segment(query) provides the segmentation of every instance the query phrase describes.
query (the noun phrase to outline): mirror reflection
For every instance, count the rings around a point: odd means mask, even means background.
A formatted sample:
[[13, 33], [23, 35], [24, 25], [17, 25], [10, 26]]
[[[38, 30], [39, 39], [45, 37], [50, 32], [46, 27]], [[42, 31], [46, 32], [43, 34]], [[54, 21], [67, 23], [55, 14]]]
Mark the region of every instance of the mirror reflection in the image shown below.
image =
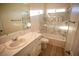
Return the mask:
[[1, 13], [0, 18], [0, 35], [8, 34], [11, 33], [23, 30], [27, 29], [31, 27], [30, 16], [28, 4], [0, 4], [0, 15]]

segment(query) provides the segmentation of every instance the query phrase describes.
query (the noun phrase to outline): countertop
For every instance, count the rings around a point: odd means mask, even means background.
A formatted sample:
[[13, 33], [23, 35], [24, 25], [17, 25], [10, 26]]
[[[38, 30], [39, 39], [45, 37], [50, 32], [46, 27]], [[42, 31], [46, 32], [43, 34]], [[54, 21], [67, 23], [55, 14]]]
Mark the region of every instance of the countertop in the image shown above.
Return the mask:
[[8, 44], [11, 42], [13, 41], [11, 40], [3, 44], [3, 46], [5, 46], [4, 50], [0, 53], [0, 55], [5, 56], [12, 56], [19, 52], [20, 51], [25, 47], [28, 45], [37, 38], [41, 36], [41, 34], [36, 32], [30, 32], [22, 36], [18, 37], [18, 39], [25, 39], [25, 42], [21, 42], [24, 44], [20, 47], [16, 48], [11, 49], [13, 48], [8, 48]]

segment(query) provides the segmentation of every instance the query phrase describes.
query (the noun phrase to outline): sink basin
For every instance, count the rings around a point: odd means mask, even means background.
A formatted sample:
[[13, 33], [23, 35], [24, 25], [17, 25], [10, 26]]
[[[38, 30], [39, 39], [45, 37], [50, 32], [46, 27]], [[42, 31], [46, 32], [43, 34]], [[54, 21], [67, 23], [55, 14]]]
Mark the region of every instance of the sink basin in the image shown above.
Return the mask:
[[24, 43], [24, 39], [20, 39], [22, 40], [15, 41], [10, 44], [10, 47], [14, 47], [19, 45], [22, 44], [23, 41]]
[[25, 39], [21, 39], [19, 40], [8, 42], [7, 48], [12, 49], [18, 48], [24, 45], [26, 40]]
[[29, 33], [27, 34], [26, 34], [22, 36], [18, 37], [16, 41], [11, 41], [7, 42], [6, 46], [7, 46], [8, 49], [16, 49], [21, 47], [25, 45], [25, 44], [29, 44], [30, 43], [35, 39], [36, 39], [37, 35], [38, 37], [37, 33]]

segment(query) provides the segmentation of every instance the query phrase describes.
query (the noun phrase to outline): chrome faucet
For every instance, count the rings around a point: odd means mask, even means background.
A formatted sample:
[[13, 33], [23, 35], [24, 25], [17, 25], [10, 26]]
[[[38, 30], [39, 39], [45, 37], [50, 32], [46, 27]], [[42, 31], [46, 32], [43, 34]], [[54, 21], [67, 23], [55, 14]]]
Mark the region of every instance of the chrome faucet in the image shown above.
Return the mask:
[[17, 37], [12, 39], [13, 41], [17, 41]]

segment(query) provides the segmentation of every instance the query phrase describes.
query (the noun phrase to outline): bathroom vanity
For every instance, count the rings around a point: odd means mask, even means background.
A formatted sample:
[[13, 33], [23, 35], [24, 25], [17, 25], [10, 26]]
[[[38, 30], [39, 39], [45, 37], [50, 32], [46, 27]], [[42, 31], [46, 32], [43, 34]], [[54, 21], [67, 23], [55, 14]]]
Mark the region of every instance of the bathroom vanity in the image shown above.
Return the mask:
[[12, 40], [9, 41], [2, 45], [5, 47], [1, 53], [0, 54], [0, 55], [7, 56], [14, 56], [12, 55], [19, 56], [34, 56], [39, 55], [39, 54], [41, 50], [41, 43], [40, 39], [42, 35], [40, 33], [34, 32], [30, 32], [22, 36], [16, 38], [18, 39], [14, 41]]
[[[40, 41], [41, 37], [42, 36], [40, 36], [36, 38], [30, 43], [20, 51], [14, 55], [17, 56], [35, 56], [39, 55], [39, 54], [41, 51], [41, 39]], [[33, 35], [35, 35], [34, 33]]]

